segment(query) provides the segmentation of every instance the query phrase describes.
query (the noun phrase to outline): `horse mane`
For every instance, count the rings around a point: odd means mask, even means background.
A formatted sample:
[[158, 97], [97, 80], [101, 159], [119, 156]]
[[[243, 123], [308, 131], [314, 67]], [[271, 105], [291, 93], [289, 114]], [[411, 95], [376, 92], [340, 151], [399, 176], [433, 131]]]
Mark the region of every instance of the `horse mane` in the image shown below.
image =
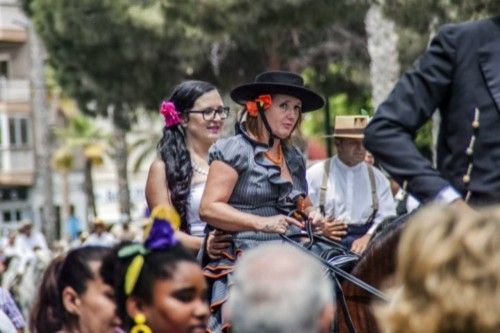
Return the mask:
[[[406, 223], [407, 217], [402, 217], [389, 219], [381, 224], [380, 229], [370, 243], [363, 255], [352, 269], [351, 274], [378, 289], [392, 282], [396, 268], [396, 254], [399, 240]], [[377, 326], [375, 318], [371, 312], [371, 305], [374, 300], [379, 300], [368, 292], [358, 287], [347, 281], [343, 281], [341, 285], [347, 302], [348, 310], [355, 328], [357, 332], [366, 332], [375, 333], [380, 332]], [[339, 311], [338, 315], [340, 332], [349, 332], [345, 320], [344, 314]]]

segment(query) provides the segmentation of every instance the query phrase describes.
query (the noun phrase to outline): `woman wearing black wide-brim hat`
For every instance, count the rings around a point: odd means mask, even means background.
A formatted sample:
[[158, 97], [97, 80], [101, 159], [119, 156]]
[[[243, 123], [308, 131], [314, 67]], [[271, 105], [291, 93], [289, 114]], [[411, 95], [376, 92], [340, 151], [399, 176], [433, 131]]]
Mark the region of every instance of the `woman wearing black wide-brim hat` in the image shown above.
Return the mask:
[[240, 130], [237, 135], [217, 141], [210, 150], [209, 155], [210, 168], [205, 190], [200, 207], [200, 217], [215, 229], [232, 233], [232, 245], [225, 249], [217, 249], [209, 246], [212, 260], [205, 268], [205, 276], [214, 282], [211, 295], [212, 314], [208, 328], [213, 332], [220, 332], [226, 323], [222, 322], [222, 308], [227, 295], [228, 278], [238, 254], [263, 242], [280, 240], [279, 234], [298, 232], [303, 225], [301, 221], [288, 215], [297, 210], [302, 211], [316, 222], [322, 219], [319, 213], [313, 210], [307, 194], [306, 169], [305, 161], [298, 149], [287, 141], [300, 122], [302, 113], [320, 109], [325, 103], [321, 96], [305, 87], [302, 77], [291, 72], [273, 71], [259, 74], [254, 82], [237, 87], [231, 93], [232, 100], [243, 106], [243, 119], [240, 124]]

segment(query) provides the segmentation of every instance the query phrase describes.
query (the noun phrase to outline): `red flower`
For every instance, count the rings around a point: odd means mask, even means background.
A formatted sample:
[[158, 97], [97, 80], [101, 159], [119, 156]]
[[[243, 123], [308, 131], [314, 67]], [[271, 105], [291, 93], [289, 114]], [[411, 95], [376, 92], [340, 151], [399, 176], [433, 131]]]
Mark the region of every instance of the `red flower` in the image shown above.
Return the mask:
[[261, 110], [265, 111], [269, 109], [272, 105], [272, 99], [271, 95], [260, 95], [254, 100], [256, 101], [250, 101], [246, 102], [246, 109], [248, 113], [249, 116], [253, 117], [257, 117], [258, 111]]
[[257, 104], [258, 102], [259, 107], [263, 108], [264, 110], [268, 110], [272, 105], [272, 99], [271, 95], [260, 95], [256, 100]]
[[257, 105], [256, 103], [252, 101], [248, 101], [247, 103], [246, 101], [246, 109], [248, 113], [249, 116], [253, 117], [257, 117], [258, 112]]

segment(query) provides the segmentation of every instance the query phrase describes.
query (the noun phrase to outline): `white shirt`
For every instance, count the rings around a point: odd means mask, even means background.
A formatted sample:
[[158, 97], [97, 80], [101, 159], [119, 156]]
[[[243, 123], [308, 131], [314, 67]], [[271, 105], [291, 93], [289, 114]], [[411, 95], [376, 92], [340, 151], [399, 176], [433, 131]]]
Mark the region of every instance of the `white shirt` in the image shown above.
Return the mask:
[[15, 254], [19, 256], [20, 260], [17, 270], [18, 274], [23, 274], [27, 267], [29, 261], [36, 257], [35, 248], [45, 253], [49, 253], [49, 251], [45, 238], [42, 233], [32, 230], [29, 236], [24, 233], [19, 233], [16, 237], [14, 246]]
[[104, 232], [99, 235], [95, 233], [90, 234], [83, 244], [83, 245], [87, 246], [88, 245], [97, 246], [110, 247], [114, 246], [117, 242], [115, 238], [111, 233], [107, 232]]
[[15, 244], [16, 251], [20, 254], [25, 255], [33, 255], [35, 248], [39, 248], [39, 249], [44, 251], [48, 251], [47, 244], [44, 235], [37, 231], [32, 230], [29, 236], [23, 233], [19, 233], [16, 237]]
[[396, 193], [394, 197], [396, 206], [397, 208], [397, 204], [401, 201], [404, 200], [405, 195], [407, 195], [405, 206], [407, 213], [411, 212], [420, 206], [420, 202], [414, 197], [410, 194], [405, 192], [403, 189], [399, 189], [397, 193]]
[[[366, 223], [373, 212], [372, 205], [372, 196], [367, 164], [362, 162], [352, 167], [347, 166], [335, 155], [330, 161], [330, 173], [327, 190], [325, 197], [325, 212], [326, 216], [333, 216], [337, 219], [343, 220], [347, 224], [360, 225]], [[389, 182], [383, 174], [377, 169], [373, 168], [379, 205], [373, 224], [368, 233], [372, 234], [380, 223], [387, 217], [396, 215], [394, 200], [390, 188]], [[319, 206], [319, 197], [324, 171], [324, 162], [314, 164], [308, 169], [306, 175], [309, 187], [309, 196], [314, 206]]]
[[205, 186], [205, 182], [192, 185], [188, 202], [187, 216], [187, 220], [189, 227], [191, 235], [201, 237], [205, 237], [205, 230], [206, 222], [202, 221], [199, 215], [199, 209], [201, 201]]

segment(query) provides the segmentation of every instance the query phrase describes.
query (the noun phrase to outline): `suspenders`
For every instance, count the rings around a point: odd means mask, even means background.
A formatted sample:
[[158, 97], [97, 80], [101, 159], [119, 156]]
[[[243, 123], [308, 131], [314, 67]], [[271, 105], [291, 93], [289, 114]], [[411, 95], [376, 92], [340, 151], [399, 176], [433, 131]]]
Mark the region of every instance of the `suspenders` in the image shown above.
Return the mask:
[[[322, 214], [325, 215], [325, 209], [326, 193], [328, 188], [328, 184], [330, 173], [331, 157], [323, 162], [324, 171], [323, 173], [319, 196], [319, 208]], [[376, 183], [373, 168], [371, 165], [367, 165], [369, 179], [371, 191], [372, 207], [372, 213], [368, 219], [366, 223], [372, 223], [375, 217], [379, 207], [379, 200], [378, 202]]]
[[379, 207], [379, 203], [377, 195], [376, 183], [373, 168], [371, 165], [367, 165], [368, 172], [371, 190], [372, 204], [372, 213], [366, 223], [372, 223], [375, 217]]
[[320, 211], [324, 216], [325, 214], [325, 202], [326, 194], [328, 186], [329, 175], [330, 173], [331, 158], [329, 158], [323, 163], [324, 169], [324, 170], [322, 178], [322, 183], [320, 188], [319, 199], [319, 205]]

